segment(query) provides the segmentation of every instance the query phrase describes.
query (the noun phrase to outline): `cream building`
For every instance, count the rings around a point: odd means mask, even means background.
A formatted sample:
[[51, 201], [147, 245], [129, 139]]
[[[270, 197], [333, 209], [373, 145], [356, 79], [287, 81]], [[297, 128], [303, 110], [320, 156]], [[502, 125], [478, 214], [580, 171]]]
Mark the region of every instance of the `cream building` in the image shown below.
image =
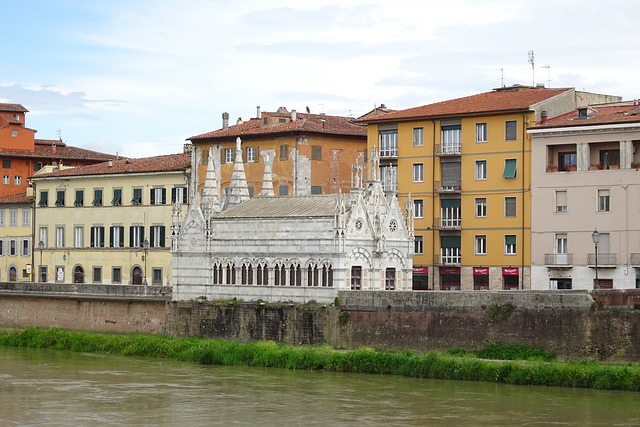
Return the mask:
[[0, 281], [30, 281], [32, 276], [32, 204], [33, 198], [23, 194], [7, 196], [0, 198]]
[[35, 200], [34, 227], [34, 263], [37, 267], [37, 280], [44, 282], [165, 285], [171, 283], [169, 231], [173, 214], [179, 215], [187, 210], [190, 172], [190, 154], [178, 154], [138, 159], [121, 159], [88, 166], [51, 171], [44, 170], [31, 177]]
[[[640, 287], [640, 156], [640, 104], [622, 102], [581, 108], [570, 114], [551, 120], [528, 130], [532, 138], [532, 254], [531, 259], [532, 289], [624, 289]], [[591, 236], [597, 229], [599, 239], [597, 248]]]

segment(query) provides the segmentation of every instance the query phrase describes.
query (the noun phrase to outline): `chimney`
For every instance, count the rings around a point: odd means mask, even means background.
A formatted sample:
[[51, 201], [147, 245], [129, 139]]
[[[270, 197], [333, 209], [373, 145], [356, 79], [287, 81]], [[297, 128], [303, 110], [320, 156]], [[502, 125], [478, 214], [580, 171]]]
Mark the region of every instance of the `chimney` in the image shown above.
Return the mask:
[[51, 152], [52, 156], [56, 155], [56, 144], [54, 144], [56, 143], [52, 144], [52, 147]]
[[294, 121], [295, 122], [297, 118], [297, 113], [295, 109], [292, 109], [291, 114], [291, 121]]
[[261, 110], [260, 106], [257, 106], [257, 118], [261, 118]]
[[222, 115], [222, 129], [228, 129], [229, 125], [229, 114], [228, 112], [224, 112]]
[[113, 165], [113, 161], [111, 159], [108, 161], [108, 165], [110, 169]]
[[543, 124], [547, 123], [548, 119], [548, 115], [547, 111], [542, 111], [541, 114], [541, 118], [542, 124]]
[[236, 125], [239, 125], [243, 123], [242, 119], [240, 116], [237, 120]]

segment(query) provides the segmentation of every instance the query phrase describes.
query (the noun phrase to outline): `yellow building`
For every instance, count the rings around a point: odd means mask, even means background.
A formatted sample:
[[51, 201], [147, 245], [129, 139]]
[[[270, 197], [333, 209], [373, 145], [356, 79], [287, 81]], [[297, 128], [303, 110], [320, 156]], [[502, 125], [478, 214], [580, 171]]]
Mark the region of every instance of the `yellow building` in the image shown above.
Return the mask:
[[0, 281], [31, 281], [32, 268], [32, 212], [33, 198], [24, 193], [0, 198]]
[[170, 285], [170, 232], [174, 215], [182, 215], [186, 212], [189, 194], [190, 154], [178, 154], [140, 159], [121, 159], [88, 166], [58, 170], [49, 173], [45, 170], [31, 177], [35, 200], [34, 226], [35, 246], [34, 261], [38, 274], [36, 280], [44, 282]]
[[554, 117], [574, 109], [579, 99], [601, 99], [595, 94], [578, 93], [573, 89], [551, 89], [515, 86], [475, 95], [362, 119], [368, 126], [368, 147], [379, 146], [381, 161], [381, 175], [387, 189], [397, 189], [399, 199], [412, 198], [414, 205], [415, 230], [414, 271], [413, 289], [476, 290], [530, 289], [530, 239], [531, 139], [525, 130], [547, 117]]

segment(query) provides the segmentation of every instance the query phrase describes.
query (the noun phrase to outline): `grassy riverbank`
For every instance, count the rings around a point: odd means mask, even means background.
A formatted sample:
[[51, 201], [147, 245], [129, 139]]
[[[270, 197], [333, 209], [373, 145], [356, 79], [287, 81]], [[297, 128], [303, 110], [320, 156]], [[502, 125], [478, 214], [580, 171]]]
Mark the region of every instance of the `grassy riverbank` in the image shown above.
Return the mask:
[[[134, 335], [106, 335], [65, 331], [57, 329], [32, 329], [22, 330], [0, 330], [0, 345], [36, 348], [47, 348], [80, 352], [120, 354], [130, 356], [162, 357], [205, 364], [270, 367], [305, 370], [322, 370], [353, 373], [388, 374], [424, 378], [494, 382], [519, 385], [539, 385], [634, 391], [640, 390], [640, 364], [604, 364], [590, 361], [562, 362], [554, 361], [555, 355], [524, 347], [507, 347], [495, 344], [487, 347], [484, 353], [458, 349], [447, 352], [414, 353], [407, 350], [400, 352], [375, 350], [368, 347], [346, 352], [338, 352], [328, 346], [311, 346], [297, 347], [269, 342], [242, 344], [226, 341], [195, 338], [178, 339], [162, 336]], [[484, 354], [497, 355], [505, 358], [514, 357], [519, 360], [488, 360], [477, 358]]]

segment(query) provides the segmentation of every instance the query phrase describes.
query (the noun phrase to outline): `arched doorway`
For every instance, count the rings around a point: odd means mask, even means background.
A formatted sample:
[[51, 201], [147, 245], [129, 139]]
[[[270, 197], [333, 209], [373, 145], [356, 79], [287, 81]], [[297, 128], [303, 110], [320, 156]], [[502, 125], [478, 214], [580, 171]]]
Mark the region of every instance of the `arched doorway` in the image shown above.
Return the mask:
[[132, 273], [132, 284], [135, 285], [142, 285], [143, 281], [142, 273], [142, 269], [137, 266], [133, 268]]
[[11, 266], [9, 269], [9, 281], [13, 282], [17, 281], [17, 270], [15, 266]]
[[84, 283], [84, 271], [82, 267], [80, 266], [76, 266], [73, 271], [73, 283]]

